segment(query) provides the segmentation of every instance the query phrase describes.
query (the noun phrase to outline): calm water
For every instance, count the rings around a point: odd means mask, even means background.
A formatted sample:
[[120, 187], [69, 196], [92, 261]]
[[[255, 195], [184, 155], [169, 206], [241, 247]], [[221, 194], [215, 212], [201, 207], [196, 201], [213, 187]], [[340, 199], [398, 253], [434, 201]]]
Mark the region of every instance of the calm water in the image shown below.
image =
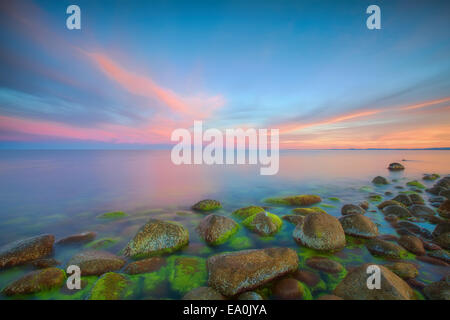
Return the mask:
[[[307, 193], [320, 195], [328, 213], [340, 217], [340, 208], [345, 203], [358, 203], [366, 199], [369, 193], [360, 187], [371, 186], [374, 192], [397, 191], [395, 185], [405, 186], [406, 182], [415, 179], [421, 180], [423, 173], [449, 174], [450, 151], [285, 151], [280, 153], [280, 170], [276, 176], [259, 176], [259, 166], [242, 165], [212, 166], [175, 166], [170, 162], [170, 151], [0, 151], [0, 245], [22, 238], [44, 233], [54, 234], [58, 238], [84, 231], [96, 231], [99, 238], [112, 237], [118, 242], [106, 249], [117, 254], [132, 237], [138, 228], [151, 217], [179, 221], [189, 229], [191, 239], [189, 247], [175, 255], [187, 255], [205, 258], [214, 253], [239, 249], [276, 246], [289, 246], [299, 251], [301, 264], [305, 257], [314, 253], [297, 246], [291, 238], [293, 226], [285, 222], [281, 231], [273, 237], [264, 240], [242, 228], [236, 236], [237, 240], [215, 248], [206, 247], [195, 233], [195, 227], [204, 215], [191, 212], [190, 206], [200, 200], [207, 198], [220, 200], [224, 206], [217, 214], [230, 215], [232, 211], [243, 206], [263, 204], [262, 199], [275, 196]], [[179, 298], [185, 293], [174, 289], [168, 278], [159, 279], [157, 286], [149, 286], [142, 275], [133, 298]], [[346, 266], [358, 265], [365, 261], [385, 262], [372, 257], [363, 245], [354, 244], [333, 257]], [[437, 280], [446, 272], [445, 268], [428, 265], [417, 261], [420, 268], [419, 280], [426, 282]], [[0, 272], [0, 287], [28, 271], [27, 266]], [[121, 220], [105, 221], [95, 218], [101, 213], [118, 210], [127, 212], [129, 216]], [[379, 211], [366, 214], [379, 224], [380, 233], [396, 233], [385, 221]], [[64, 263], [76, 252], [83, 248], [79, 247], [56, 248], [55, 257]], [[386, 176], [389, 180], [398, 179], [397, 183], [381, 187], [372, 187], [370, 181], [377, 175]], [[406, 168], [403, 172], [389, 172], [386, 168], [390, 162], [399, 162], [403, 160]], [[59, 292], [52, 292], [35, 298], [68, 298]], [[289, 214], [291, 208], [280, 207], [269, 210], [278, 215]], [[202, 273], [197, 284], [203, 284], [207, 276]], [[339, 197], [341, 202], [332, 202], [328, 197]], [[322, 274], [325, 284], [334, 281]], [[434, 226], [424, 223], [420, 225], [432, 230]], [[329, 291], [332, 287], [328, 286], [317, 293]], [[81, 294], [72, 298], [85, 298]], [[422, 182], [430, 186], [434, 182]]]

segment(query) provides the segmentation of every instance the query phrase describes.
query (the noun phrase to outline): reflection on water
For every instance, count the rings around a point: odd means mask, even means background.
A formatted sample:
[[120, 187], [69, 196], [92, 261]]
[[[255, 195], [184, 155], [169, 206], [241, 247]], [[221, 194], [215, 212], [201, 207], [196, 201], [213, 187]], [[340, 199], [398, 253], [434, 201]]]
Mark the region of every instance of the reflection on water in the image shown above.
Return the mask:
[[[173, 165], [170, 159], [170, 151], [0, 151], [0, 245], [25, 237], [46, 233], [54, 234], [57, 238], [78, 232], [89, 230], [98, 232], [98, 237], [113, 237], [120, 240], [108, 250], [117, 253], [133, 235], [137, 229], [151, 217], [181, 221], [188, 229], [191, 236], [191, 243], [184, 253], [208, 256], [215, 252], [236, 249], [229, 244], [216, 248], [207, 248], [198, 238], [194, 229], [203, 216], [190, 211], [190, 206], [199, 200], [210, 198], [220, 200], [224, 208], [218, 213], [228, 215], [239, 207], [262, 204], [264, 198], [281, 195], [309, 193], [319, 194], [325, 203], [334, 206], [325, 208], [331, 215], [340, 216], [340, 208], [343, 203], [357, 203], [367, 199], [367, 191], [361, 190], [361, 186], [370, 186], [373, 177], [381, 174], [391, 180], [398, 179], [398, 185], [404, 186], [407, 181], [422, 178], [423, 173], [437, 173], [446, 176], [450, 159], [450, 151], [372, 151], [354, 150], [330, 151], [281, 151], [280, 156], [280, 170], [276, 176], [260, 176], [258, 165]], [[289, 246], [298, 249], [291, 236], [293, 226], [285, 222], [282, 231], [270, 240], [261, 239], [242, 228], [239, 236], [249, 237], [245, 247]], [[126, 219], [106, 223], [95, 218], [100, 213], [119, 210], [130, 213]], [[343, 255], [357, 258], [347, 264], [360, 264], [362, 260], [374, 260], [366, 250], [359, 247], [351, 251], [345, 249]], [[421, 275], [425, 281], [437, 280], [442, 272], [441, 267], [425, 265]], [[392, 229], [384, 220], [380, 212], [369, 212], [368, 216], [378, 223], [382, 233], [394, 233]], [[407, 169], [402, 172], [389, 172], [386, 168], [390, 162], [402, 162]], [[393, 185], [379, 187], [371, 186], [376, 192], [397, 191]], [[272, 213], [280, 215], [289, 213], [290, 208], [271, 208]], [[64, 262], [74, 251], [56, 252]], [[328, 197], [338, 197], [342, 202], [335, 204]], [[165, 292], [168, 297], [179, 298], [175, 292]], [[0, 275], [0, 287], [7, 280]], [[434, 182], [423, 182], [429, 186]], [[428, 229], [434, 226], [424, 224]]]

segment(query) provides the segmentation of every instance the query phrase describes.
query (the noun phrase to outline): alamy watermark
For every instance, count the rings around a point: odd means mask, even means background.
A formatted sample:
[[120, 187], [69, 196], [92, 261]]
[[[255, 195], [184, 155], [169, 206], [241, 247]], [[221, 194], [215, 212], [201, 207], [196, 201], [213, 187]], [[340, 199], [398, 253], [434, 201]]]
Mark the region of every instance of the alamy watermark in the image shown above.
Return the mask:
[[179, 128], [173, 131], [171, 137], [171, 141], [178, 142], [172, 149], [171, 154], [171, 159], [173, 163], [177, 165], [186, 164], [192, 164], [196, 165], [201, 164], [211, 165], [216, 164], [222, 165], [245, 164], [255, 165], [259, 163], [261, 165], [260, 172], [261, 175], [273, 175], [278, 173], [279, 167], [279, 129], [258, 129], [250, 128], [245, 130], [240, 128], [236, 129], [226, 129], [225, 132], [215, 128], [209, 128], [203, 132], [203, 125], [202, 121], [194, 121], [193, 132], [193, 137], [188, 129]]

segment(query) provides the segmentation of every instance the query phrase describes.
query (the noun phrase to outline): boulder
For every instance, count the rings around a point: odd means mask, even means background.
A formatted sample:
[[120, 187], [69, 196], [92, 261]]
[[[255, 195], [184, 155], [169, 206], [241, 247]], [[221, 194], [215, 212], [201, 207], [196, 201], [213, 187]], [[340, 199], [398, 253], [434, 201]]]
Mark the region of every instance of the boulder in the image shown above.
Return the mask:
[[405, 208], [401, 206], [395, 205], [390, 205], [385, 207], [384, 207], [383, 211], [382, 209], [384, 215], [392, 215], [396, 216], [400, 218], [404, 218], [412, 216], [408, 209]]
[[377, 208], [381, 210], [388, 206], [393, 205], [395, 205], [404, 207], [406, 206], [402, 203], [394, 200], [388, 200], [384, 201], [377, 206]]
[[212, 214], [210, 214], [203, 219], [200, 223], [196, 229], [201, 238], [207, 243], [211, 245], [219, 245], [225, 242], [233, 235], [238, 231], [239, 227], [235, 221], [230, 218], [223, 216]]
[[263, 284], [288, 273], [294, 272], [298, 267], [298, 255], [294, 250], [287, 248], [268, 248], [264, 249], [259, 249], [239, 251], [228, 253], [223, 253], [210, 257], [207, 261], [207, 267], [209, 275], [209, 285], [221, 293], [226, 296], [233, 296], [239, 293], [257, 288]]
[[241, 208], [237, 210], [236, 210], [232, 213], [233, 215], [242, 219], [245, 219], [258, 213], [263, 212], [266, 210], [262, 207], [258, 206], [250, 206], [248, 207]]
[[424, 255], [426, 252], [424, 248], [423, 242], [418, 238], [414, 236], [410, 235], [404, 235], [399, 238], [398, 243], [407, 250], [417, 255]]
[[361, 214], [361, 215], [365, 213], [365, 210], [359, 206], [352, 204], [345, 204], [341, 209], [341, 213], [342, 215]]
[[294, 239], [300, 244], [316, 250], [332, 251], [342, 249], [346, 243], [345, 234], [341, 224], [336, 218], [327, 214], [317, 213], [313, 213], [306, 216], [302, 224], [298, 225], [293, 232]]
[[433, 239], [434, 242], [443, 248], [450, 250], [450, 232], [446, 232], [446, 233], [441, 234]]
[[425, 217], [434, 216], [435, 214], [434, 210], [424, 205], [416, 205], [416, 204], [409, 207], [409, 211], [411, 212], [413, 216], [418, 217]]
[[390, 183], [388, 181], [385, 177], [380, 176], [375, 177], [372, 181], [373, 184], [385, 185]]
[[207, 199], [198, 202], [192, 206], [192, 209], [198, 211], [204, 212], [213, 211], [222, 208], [222, 206], [220, 202], [216, 200]]
[[65, 274], [63, 270], [57, 268], [51, 267], [31, 272], [22, 277], [8, 285], [2, 291], [6, 296], [19, 295], [32, 294], [51, 289], [61, 287], [65, 280]]
[[379, 256], [387, 258], [396, 259], [403, 259], [406, 255], [406, 251], [401, 247], [391, 242], [374, 238], [366, 242], [366, 246], [370, 253], [375, 256]]
[[414, 278], [418, 276], [419, 272], [417, 268], [414, 264], [410, 263], [402, 262], [398, 262], [390, 265], [387, 265], [386, 267], [400, 277], [405, 280]]
[[16, 241], [6, 245], [0, 248], [0, 269], [11, 267], [24, 264], [37, 259], [43, 258], [51, 254], [53, 250], [54, 236], [46, 234]]
[[189, 234], [187, 228], [176, 222], [151, 219], [142, 227], [139, 230], [132, 240], [128, 244], [124, 250], [124, 255], [130, 257], [142, 257], [173, 252], [180, 249], [189, 243]]
[[277, 216], [268, 212], [261, 212], [247, 218], [243, 221], [243, 225], [252, 231], [262, 236], [269, 236], [274, 234], [278, 232], [282, 225], [282, 220]]
[[306, 260], [306, 265], [310, 267], [311, 268], [316, 269], [322, 271], [326, 273], [334, 273], [332, 274], [338, 273], [344, 270], [344, 268], [339, 262], [323, 257], [311, 257]]
[[389, 170], [394, 171], [404, 170], [405, 168], [402, 164], [394, 162], [395, 163], [390, 163], [388, 167]]
[[433, 237], [437, 237], [442, 234], [445, 233], [450, 232], [450, 221], [443, 221], [439, 223], [438, 223], [432, 233]]
[[367, 269], [373, 264], [365, 264], [352, 270], [338, 285], [334, 291], [334, 294], [346, 300], [411, 300], [416, 298], [413, 291], [407, 283], [387, 268], [381, 265], [377, 265], [380, 271], [381, 280], [380, 289], [369, 289], [367, 285], [368, 277]]
[[317, 195], [293, 195], [295, 196], [290, 196], [279, 198], [270, 198], [265, 200], [265, 202], [273, 204], [287, 205], [306, 206], [315, 204], [321, 202], [321, 197]]
[[112, 272], [108, 272], [98, 279], [94, 285], [90, 294], [89, 300], [120, 300], [124, 299], [126, 294], [128, 290], [129, 282], [126, 276], [124, 275]]
[[303, 222], [304, 218], [304, 217], [300, 215], [290, 214], [288, 215], [286, 215], [282, 216], [282, 219], [287, 221], [295, 225], [297, 225]]
[[447, 219], [450, 219], [450, 200], [447, 200], [443, 202], [437, 210], [440, 216]]
[[75, 265], [79, 267], [83, 276], [92, 275], [101, 275], [105, 273], [118, 270], [122, 268], [125, 264], [125, 260], [111, 253], [105, 251], [89, 250], [87, 251], [81, 252], [73, 256], [68, 263], [68, 266]]
[[63, 244], [69, 244], [84, 243], [92, 241], [96, 236], [97, 234], [94, 232], [82, 232], [84, 233], [75, 234], [61, 239], [56, 242], [56, 244], [62, 245]]
[[405, 206], [408, 207], [413, 204], [412, 200], [410, 198], [407, 194], [400, 194], [398, 195], [391, 200], [393, 200], [401, 203]]
[[164, 258], [160, 257], [152, 257], [146, 259], [135, 261], [128, 264], [124, 269], [124, 273], [132, 275], [137, 274], [147, 273], [154, 272], [158, 270], [163, 266], [166, 264], [166, 260]]
[[287, 300], [301, 300], [310, 298], [311, 296], [308, 289], [300, 282], [298, 280], [291, 278], [285, 278], [277, 281], [273, 287], [272, 292], [276, 299]]
[[369, 218], [363, 215], [359, 214], [354, 214], [352, 215], [347, 215], [340, 218], [339, 220], [344, 230], [345, 234], [357, 237], [366, 238], [375, 238], [378, 234], [378, 229], [375, 223]]
[[450, 280], [447, 276], [439, 281], [437, 281], [425, 286], [424, 290], [423, 290], [427, 298], [433, 300], [450, 300]]

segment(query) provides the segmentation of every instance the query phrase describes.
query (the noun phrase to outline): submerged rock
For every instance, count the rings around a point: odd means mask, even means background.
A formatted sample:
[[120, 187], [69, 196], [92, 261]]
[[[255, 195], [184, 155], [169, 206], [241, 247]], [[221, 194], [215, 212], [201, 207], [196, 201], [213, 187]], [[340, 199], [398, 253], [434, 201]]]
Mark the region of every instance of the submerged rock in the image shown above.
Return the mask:
[[369, 202], [367, 201], [362, 201], [359, 205], [362, 209], [367, 210], [369, 207]]
[[213, 214], [210, 214], [203, 219], [198, 226], [196, 230], [202, 239], [206, 242], [211, 245], [219, 245], [225, 242], [238, 231], [239, 227], [237, 223], [233, 220], [227, 217]]
[[393, 243], [387, 241], [374, 238], [366, 242], [366, 246], [370, 253], [375, 256], [381, 256], [386, 258], [399, 259], [406, 257], [406, 251], [401, 247]]
[[421, 189], [425, 189], [425, 186], [423, 184], [416, 180], [412, 180], [414, 181], [410, 181], [405, 184], [408, 186], [413, 187]]
[[0, 248], [0, 269], [6, 268], [24, 264], [37, 259], [43, 258], [51, 254], [53, 250], [54, 236], [46, 234], [13, 242], [4, 246]]
[[440, 216], [447, 219], [450, 219], [450, 200], [447, 200], [443, 202], [437, 210]]
[[314, 287], [320, 282], [320, 278], [317, 274], [307, 270], [301, 270], [299, 269], [292, 275], [294, 278], [300, 281], [310, 287]]
[[112, 272], [108, 272], [98, 279], [94, 285], [90, 294], [89, 300], [120, 300], [124, 298], [128, 288], [129, 283], [127, 279], [124, 275]]
[[54, 288], [61, 287], [65, 280], [65, 274], [63, 270], [56, 268], [51, 267], [44, 269], [31, 272], [22, 277], [10, 284], [5, 287], [2, 292], [7, 296], [18, 295], [31, 294], [36, 293]]
[[210, 287], [199, 287], [192, 290], [183, 296], [182, 300], [225, 300], [225, 297], [221, 294], [212, 288]]
[[265, 202], [269, 203], [285, 205], [293, 205], [306, 206], [315, 204], [321, 202], [321, 197], [317, 195], [294, 195], [296, 196], [291, 196], [279, 198], [270, 198], [265, 200]]
[[109, 212], [98, 215], [97, 218], [100, 219], [111, 220], [120, 219], [128, 216], [129, 215], [121, 211], [115, 211], [113, 212]]
[[323, 257], [311, 257], [306, 260], [306, 265], [310, 267], [311, 268], [319, 270], [328, 273], [338, 273], [344, 270], [344, 268], [339, 262]]
[[124, 255], [130, 257], [143, 257], [147, 256], [173, 252], [180, 249], [189, 243], [189, 234], [187, 229], [182, 225], [176, 222], [151, 219], [142, 227], [141, 227], [137, 233], [124, 249]]
[[404, 207], [406, 206], [402, 203], [395, 200], [388, 200], [384, 201], [376, 207], [381, 210], [388, 206], [395, 205]]
[[435, 214], [434, 210], [424, 205], [416, 205], [416, 204], [409, 207], [409, 211], [416, 217], [425, 217], [434, 216]]
[[402, 164], [398, 163], [397, 163], [393, 162], [395, 163], [390, 163], [388, 167], [389, 170], [394, 171], [404, 170], [405, 168]]
[[263, 249], [246, 250], [228, 253], [224, 253], [212, 256], [207, 261], [207, 266], [209, 274], [209, 285], [226, 296], [233, 296], [244, 291], [251, 290], [260, 286], [265, 283], [278, 277], [297, 270], [298, 266], [298, 255], [294, 250], [287, 248], [267, 248]]
[[273, 288], [272, 293], [276, 299], [289, 300], [300, 300], [305, 299], [311, 300], [311, 295], [309, 291], [302, 283], [295, 279], [291, 278], [286, 278], [276, 282]]
[[410, 263], [402, 262], [398, 262], [391, 265], [387, 265], [386, 267], [400, 277], [405, 280], [414, 278], [418, 276], [419, 272], [417, 268], [414, 264]]
[[340, 282], [334, 291], [334, 294], [346, 300], [411, 300], [416, 298], [413, 291], [406, 282], [384, 266], [377, 265], [381, 272], [381, 284], [380, 289], [369, 289], [367, 285], [368, 274], [366, 269], [373, 264], [368, 263], [354, 269]]
[[105, 273], [118, 270], [122, 268], [125, 264], [125, 260], [111, 253], [105, 251], [89, 250], [77, 254], [72, 257], [68, 263], [68, 265], [75, 265], [79, 267], [83, 276], [90, 275], [101, 275]]
[[233, 215], [238, 217], [242, 219], [245, 219], [258, 213], [266, 211], [265, 210], [265, 209], [259, 206], [251, 206], [242, 208], [236, 210], [232, 213]]
[[96, 236], [96, 232], [84, 232], [79, 234], [75, 234], [59, 240], [55, 243], [58, 244], [67, 244], [84, 243], [92, 241]]
[[375, 238], [378, 234], [378, 229], [375, 223], [369, 218], [360, 214], [355, 214], [351, 215], [347, 215], [340, 218], [339, 220], [344, 230], [345, 234], [357, 237], [366, 238]]
[[365, 210], [359, 206], [352, 204], [345, 204], [341, 209], [341, 214], [344, 215], [359, 214], [363, 215], [365, 212]]
[[326, 211], [321, 208], [317, 207], [311, 207], [307, 208], [296, 208], [292, 209], [292, 212], [297, 215], [300, 215], [305, 216], [311, 213], [327, 213]]
[[304, 218], [304, 217], [300, 215], [296, 215], [295, 214], [291, 215], [286, 215], [282, 216], [282, 219], [287, 221], [295, 225], [297, 225], [303, 222]]
[[164, 258], [160, 257], [153, 257], [141, 260], [132, 262], [127, 265], [124, 269], [124, 273], [130, 274], [131, 275], [145, 273], [154, 272], [158, 270], [164, 265], [166, 264], [166, 260]]
[[423, 243], [420, 239], [414, 236], [410, 235], [404, 235], [399, 238], [398, 243], [407, 250], [417, 255], [423, 255], [426, 253], [424, 248]]
[[375, 177], [372, 181], [373, 184], [385, 185], [390, 183], [388, 181], [385, 177], [380, 176]]
[[404, 218], [412, 216], [408, 209], [405, 208], [401, 206], [394, 205], [390, 205], [385, 207], [384, 208], [382, 211], [384, 215], [392, 215], [396, 216], [400, 218]]
[[264, 298], [259, 294], [253, 291], [249, 291], [241, 294], [237, 297], [237, 300], [264, 300]]
[[439, 174], [432, 173], [434, 174], [424, 174], [423, 178], [422, 178], [423, 180], [432, 181], [437, 179], [441, 177], [440, 176]]
[[413, 193], [409, 195], [409, 197], [412, 203], [414, 204], [423, 205], [425, 203], [423, 198], [418, 194], [417, 193]]
[[436, 250], [428, 252], [428, 256], [441, 260], [447, 263], [450, 263], [450, 253], [446, 250], [440, 249], [442, 250]]
[[447, 267], [450, 266], [449, 264], [444, 261], [433, 257], [427, 256], [417, 256], [416, 259], [420, 261], [434, 265], [443, 266]]
[[220, 202], [216, 200], [206, 199], [208, 200], [203, 200], [198, 202], [192, 206], [192, 209], [198, 211], [206, 212], [209, 211], [213, 211], [222, 208], [222, 206]]
[[425, 287], [423, 291], [427, 297], [428, 298], [432, 300], [450, 300], [450, 281], [449, 277], [445, 277], [445, 278], [439, 281], [430, 284], [426, 286]]
[[293, 236], [296, 241], [297, 242], [307, 247], [318, 250], [338, 250], [343, 248], [346, 243], [345, 234], [341, 224], [336, 218], [327, 214], [317, 213], [313, 213], [306, 216], [302, 224], [298, 225], [293, 232]]
[[446, 232], [446, 233], [441, 234], [433, 239], [434, 242], [443, 248], [450, 250], [450, 232]]
[[450, 232], [450, 221], [443, 221], [439, 223], [438, 223], [435, 228], [433, 232], [432, 233], [433, 237], [437, 237], [442, 234], [445, 233]]
[[243, 225], [250, 229], [252, 231], [262, 236], [269, 236], [274, 234], [279, 231], [282, 225], [282, 220], [277, 216], [268, 212], [261, 212], [247, 218], [243, 221]]
[[42, 259], [38, 259], [31, 262], [32, 265], [37, 268], [42, 269], [56, 266], [61, 264], [61, 262], [55, 259], [51, 258], [44, 258]]
[[405, 206], [408, 207], [413, 204], [412, 200], [410, 198], [407, 194], [400, 194], [398, 195], [391, 200], [393, 200], [401, 203]]
[[181, 294], [185, 294], [191, 290], [205, 285], [207, 276], [206, 264], [206, 260], [203, 258], [192, 256], [173, 256], [168, 259], [169, 260], [169, 264], [173, 270], [169, 273], [169, 280], [172, 290], [179, 292]]

